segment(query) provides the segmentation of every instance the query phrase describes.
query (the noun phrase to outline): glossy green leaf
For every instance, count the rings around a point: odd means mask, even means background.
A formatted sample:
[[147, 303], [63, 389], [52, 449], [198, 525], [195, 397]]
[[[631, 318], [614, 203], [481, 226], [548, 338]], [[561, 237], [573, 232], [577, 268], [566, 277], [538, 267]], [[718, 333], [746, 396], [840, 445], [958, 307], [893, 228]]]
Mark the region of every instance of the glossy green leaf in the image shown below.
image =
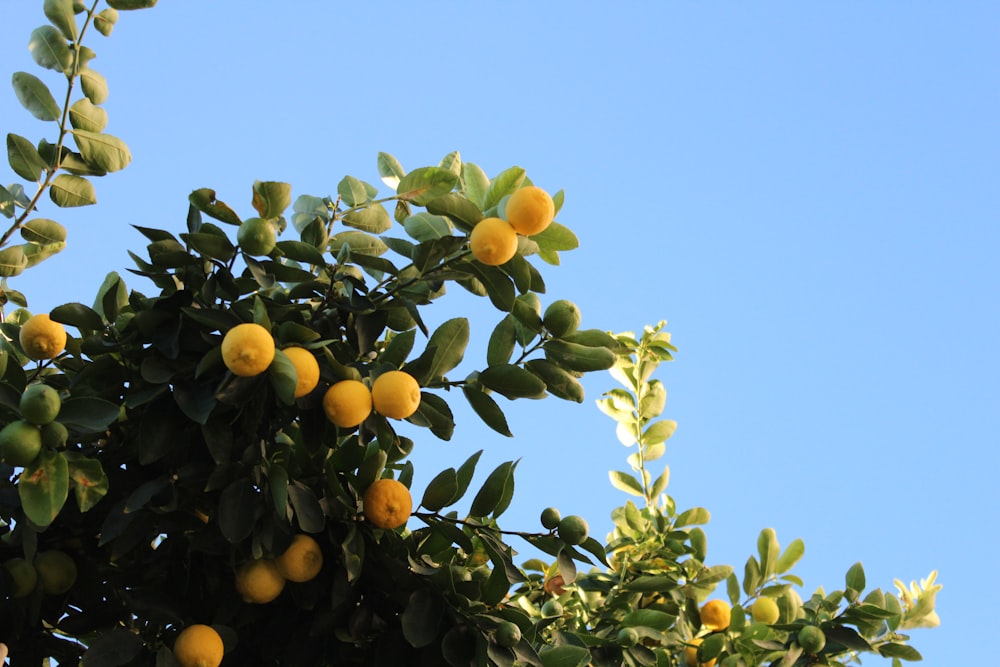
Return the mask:
[[676, 518], [674, 523], [675, 527], [680, 527], [684, 526], [705, 524], [710, 521], [710, 514], [707, 509], [698, 507], [687, 510], [683, 512]]
[[105, 77], [96, 71], [88, 68], [80, 70], [79, 78], [81, 89], [86, 97], [95, 105], [100, 105], [107, 101], [108, 95], [108, 86]]
[[5, 277], [12, 277], [20, 274], [28, 266], [28, 259], [21, 245], [16, 245], [0, 249], [0, 276]]
[[626, 614], [622, 620], [622, 625], [626, 627], [647, 627], [662, 632], [668, 630], [671, 626], [675, 618], [675, 616], [662, 611], [650, 609], [641, 609], [632, 611]]
[[406, 218], [402, 224], [410, 237], [419, 242], [430, 241], [441, 238], [452, 236], [453, 229], [451, 223], [444, 217], [424, 212], [420, 212]]
[[65, 457], [60, 453], [47, 450], [43, 450], [35, 460], [25, 468], [18, 480], [18, 491], [24, 511], [28, 518], [37, 525], [43, 527], [48, 526], [56, 517], [68, 498], [69, 480], [68, 466]]
[[795, 538], [786, 548], [778, 559], [775, 566], [775, 573], [782, 574], [788, 571], [801, 559], [804, 554], [805, 548], [803, 540], [799, 538]]
[[295, 367], [281, 349], [275, 351], [274, 359], [267, 370], [268, 377], [278, 399], [286, 405], [293, 405], [295, 401], [294, 394], [297, 382], [297, 373]]
[[45, 15], [53, 25], [59, 29], [66, 40], [72, 41], [76, 39], [78, 32], [75, 14], [73, 8], [73, 0], [44, 0], [43, 5], [43, 11]]
[[462, 166], [462, 179], [466, 195], [471, 202], [472, 202], [481, 210], [485, 210], [486, 193], [489, 188], [490, 180], [484, 171], [477, 165], [465, 161]]
[[94, 16], [94, 26], [103, 36], [107, 37], [111, 35], [118, 19], [118, 11], [112, 8], [106, 8]]
[[483, 265], [477, 262], [472, 262], [467, 264], [463, 264], [462, 268], [473, 274], [483, 285], [492, 304], [499, 310], [503, 312], [510, 312], [514, 305], [515, 295], [514, 286], [509, 276], [499, 268]]
[[643, 444], [648, 445], [658, 444], [664, 442], [672, 436], [676, 430], [677, 426], [677, 422], [673, 420], [661, 420], [653, 423], [643, 432], [642, 439]]
[[508, 485], [513, 485], [513, 471], [517, 463], [508, 461], [501, 464], [492, 471], [474, 498], [469, 511], [470, 516], [479, 517], [485, 517], [495, 513], [506, 493]]
[[498, 205], [503, 197], [511, 194], [520, 187], [525, 178], [525, 169], [518, 167], [512, 167], [505, 170], [492, 179], [484, 196], [483, 210], [485, 211]]
[[567, 251], [575, 249], [579, 247], [579, 241], [575, 234], [568, 228], [556, 222], [552, 222], [545, 230], [538, 234], [532, 236], [531, 240], [538, 244], [539, 248], [543, 250], [554, 251]]
[[111, 135], [91, 132], [84, 130], [73, 130], [74, 139], [85, 161], [103, 171], [114, 172], [123, 169], [131, 162], [132, 156], [126, 144], [120, 139]]
[[57, 206], [65, 208], [92, 205], [97, 203], [96, 193], [92, 184], [83, 177], [66, 174], [59, 174], [54, 179], [49, 190], [50, 198]]
[[87, 98], [81, 98], [70, 107], [69, 115], [70, 123], [75, 130], [80, 130], [95, 133], [99, 133], [103, 131], [107, 125], [108, 121], [108, 114], [103, 108], [96, 106]]
[[448, 154], [440, 161], [439, 166], [441, 168], [452, 172], [458, 177], [460, 177], [462, 172], [462, 163], [461, 156], [459, 151], [453, 151]]
[[381, 234], [386, 232], [391, 228], [393, 224], [388, 212], [382, 204], [373, 204], [364, 208], [347, 213], [342, 220], [344, 225], [366, 232], [373, 234]]
[[857, 562], [850, 567], [846, 574], [846, 584], [847, 588], [860, 592], [864, 590], [866, 586], [866, 579], [863, 567], [861, 562]]
[[418, 205], [422, 206], [436, 198], [444, 195], [451, 191], [458, 182], [458, 177], [451, 171], [435, 167], [423, 167], [410, 172], [403, 177], [397, 187], [397, 193], [400, 198]]
[[349, 207], [354, 207], [364, 203], [369, 200], [371, 186], [367, 186], [361, 180], [347, 174], [338, 184], [337, 191], [340, 196], [342, 201]]
[[433, 333], [428, 342], [428, 348], [434, 348], [434, 355], [426, 376], [433, 379], [442, 377], [461, 363], [464, 353], [469, 341], [470, 331], [469, 320], [463, 317], [448, 320], [439, 326]]
[[493, 390], [510, 399], [517, 398], [540, 398], [544, 396], [545, 390], [545, 383], [535, 375], [519, 366], [506, 364], [489, 367], [480, 373], [479, 380], [481, 384]]
[[66, 39], [58, 29], [46, 24], [35, 29], [30, 36], [28, 47], [35, 62], [40, 66], [44, 68], [61, 72], [69, 72], [72, 58]]
[[908, 661], [920, 661], [923, 659], [921, 654], [914, 648], [905, 644], [895, 643], [889, 643], [878, 647], [878, 653], [884, 657], [890, 657], [897, 658]]
[[103, 399], [92, 396], [72, 396], [63, 401], [57, 420], [71, 429], [84, 433], [94, 433], [103, 431], [119, 417], [120, 411], [119, 405]]
[[68, 460], [68, 473], [78, 506], [82, 512], [86, 512], [99, 502], [108, 493], [109, 483], [100, 462], [95, 459], [76, 456]]
[[744, 572], [743, 589], [747, 595], [751, 595], [755, 592], [762, 581], [762, 577], [760, 567], [756, 558], [750, 556], [747, 561]]
[[578, 403], [582, 403], [585, 397], [584, 388], [578, 379], [565, 370], [545, 359], [534, 359], [525, 363], [524, 367], [539, 377], [545, 382], [547, 391], [555, 397], [565, 400], [571, 400]]
[[437, 594], [425, 589], [418, 589], [411, 593], [405, 609], [401, 618], [402, 631], [405, 638], [410, 645], [416, 648], [424, 647], [432, 643], [439, 634], [443, 609], [441, 601]]
[[567, 644], [542, 650], [539, 654], [543, 667], [585, 667], [591, 660], [591, 654], [589, 650], [582, 647]]
[[30, 181], [39, 181], [46, 167], [46, 163], [31, 142], [25, 138], [10, 132], [7, 136], [7, 147], [8, 161], [13, 171], [19, 176]]
[[276, 247], [280, 250], [283, 256], [291, 260], [317, 266], [321, 266], [325, 264], [325, 260], [322, 254], [314, 245], [300, 241], [290, 240], [285, 240], [276, 242]]
[[602, 347], [589, 347], [556, 339], [552, 339], [543, 344], [547, 358], [567, 370], [581, 372], [588, 372], [600, 370], [607, 370], [613, 366], [617, 357], [612, 351]]
[[381, 239], [360, 231], [345, 231], [334, 235], [330, 240], [329, 245], [332, 253], [337, 257], [346, 245], [350, 252], [378, 256], [386, 252], [388, 247]]
[[405, 171], [402, 166], [395, 157], [387, 153], [379, 152], [377, 158], [377, 167], [380, 177], [385, 184], [394, 190], [398, 190], [399, 181], [405, 176]]
[[486, 362], [488, 366], [495, 366], [509, 363], [516, 344], [516, 330], [514, 320], [511, 315], [507, 315], [497, 324], [490, 336], [487, 348]]
[[780, 553], [780, 546], [775, 532], [773, 528], [765, 528], [759, 533], [757, 544], [761, 567], [762, 574], [766, 578], [775, 572], [776, 563]]
[[262, 218], [271, 219], [279, 217], [291, 204], [291, 185], [283, 182], [263, 181], [254, 181], [253, 188], [252, 205]]
[[322, 531], [325, 525], [325, 518], [322, 506], [319, 500], [311, 489], [300, 482], [295, 481], [287, 487], [288, 497], [294, 512], [296, 520], [302, 530], [309, 533], [318, 533]]
[[210, 233], [190, 233], [186, 234], [180, 234], [181, 239], [199, 253], [205, 256], [227, 262], [232, 259], [236, 252], [236, 248], [228, 238], [228, 237]]
[[617, 471], [609, 471], [609, 476], [612, 486], [624, 492], [640, 497], [644, 497], [645, 493], [640, 483], [631, 475], [625, 472]]
[[457, 499], [458, 483], [457, 474], [454, 468], [447, 468], [434, 477], [425, 489], [420, 505], [431, 512], [436, 512], [450, 505]]
[[12, 75], [12, 82], [16, 95], [22, 106], [26, 109], [36, 118], [43, 121], [55, 121], [61, 116], [61, 108], [56, 102], [48, 88], [40, 79], [26, 72], [17, 72]]
[[114, 9], [123, 11], [144, 9], [153, 7], [157, 4], [157, 0], [108, 0], [108, 5]]
[[478, 389], [463, 386], [463, 393], [473, 409], [486, 425], [495, 431], [507, 437], [513, 437], [503, 411], [489, 395]]
[[469, 232], [476, 223], [483, 219], [483, 214], [475, 203], [457, 193], [453, 192], [428, 202], [426, 206], [428, 212], [432, 214], [447, 216], [462, 227], [463, 231]]
[[103, 329], [104, 323], [101, 314], [81, 303], [68, 303], [57, 306], [51, 310], [50, 315], [54, 321], [76, 327], [83, 331], [98, 331]]

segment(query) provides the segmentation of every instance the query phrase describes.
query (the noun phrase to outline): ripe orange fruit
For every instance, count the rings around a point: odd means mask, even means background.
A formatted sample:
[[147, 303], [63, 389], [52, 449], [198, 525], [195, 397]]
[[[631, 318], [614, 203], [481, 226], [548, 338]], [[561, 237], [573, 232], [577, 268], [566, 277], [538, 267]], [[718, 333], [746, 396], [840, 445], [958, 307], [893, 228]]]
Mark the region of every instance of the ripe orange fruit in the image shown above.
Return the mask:
[[280, 595], [285, 585], [285, 580], [279, 571], [275, 561], [270, 559], [261, 559], [247, 562], [237, 570], [235, 581], [236, 590], [247, 603], [264, 604], [272, 601]]
[[506, 219], [517, 232], [526, 236], [537, 234], [545, 230], [554, 219], [555, 211], [553, 200], [546, 191], [536, 186], [527, 186], [519, 189], [512, 194], [506, 204]]
[[409, 489], [396, 479], [379, 479], [372, 483], [363, 494], [363, 511], [365, 518], [377, 527], [392, 530], [404, 525], [407, 521], [412, 511], [412, 499]]
[[201, 624], [194, 624], [187, 627], [179, 634], [174, 643], [173, 650], [174, 656], [181, 667], [218, 667], [222, 662], [224, 651], [223, 641], [217, 631], [210, 626]]
[[517, 233], [510, 223], [500, 218], [493, 217], [483, 219], [474, 226], [469, 238], [470, 249], [474, 257], [482, 263], [491, 266], [497, 266], [505, 263], [514, 257], [517, 252]]
[[318, 385], [320, 372], [318, 363], [315, 356], [306, 349], [299, 347], [290, 347], [283, 349], [284, 354], [289, 358], [296, 370], [297, 376], [297, 382], [294, 397], [299, 398], [308, 394]]
[[250, 377], [258, 375], [267, 370], [274, 358], [275, 348], [274, 340], [270, 332], [264, 327], [255, 323], [242, 323], [230, 329], [225, 335], [222, 343], [221, 350], [224, 363], [233, 374], [243, 377]]
[[394, 370], [384, 373], [376, 378], [372, 386], [371, 393], [374, 409], [384, 416], [395, 419], [405, 419], [415, 413], [420, 403], [420, 388], [415, 378], [403, 371]]
[[299, 583], [309, 581], [315, 578], [322, 569], [323, 561], [323, 555], [319, 545], [311, 536], [303, 534], [297, 534], [287, 549], [279, 556], [275, 560], [279, 572], [286, 580]]
[[702, 638], [694, 638], [689, 641], [689, 646], [686, 646], [684, 650], [686, 664], [690, 667], [714, 667], [717, 659], [713, 659], [703, 662], [698, 662], [697, 652], [698, 648], [702, 642]]
[[729, 627], [731, 619], [731, 607], [726, 601], [718, 599], [707, 601], [702, 607], [700, 613], [702, 627], [714, 632], [724, 630]]
[[248, 218], [240, 224], [237, 233], [237, 240], [240, 247], [246, 254], [254, 256], [268, 255], [275, 247], [277, 238], [275, 226], [269, 221], [259, 218]]
[[23, 351], [31, 359], [36, 360], [51, 359], [56, 357], [64, 350], [67, 340], [67, 334], [62, 324], [51, 320], [49, 314], [43, 313], [31, 317], [20, 327], [19, 340]]
[[40, 583], [44, 592], [49, 595], [61, 595], [69, 591], [76, 582], [77, 574], [77, 567], [75, 561], [67, 554], [58, 550], [49, 550], [38, 553], [35, 557], [34, 565]]
[[352, 428], [359, 425], [372, 413], [372, 393], [365, 384], [358, 380], [342, 380], [335, 383], [328, 388], [323, 398], [323, 408], [328, 419], [337, 426], [343, 428]]
[[763, 623], [769, 625], [776, 623], [780, 615], [780, 611], [777, 602], [772, 598], [764, 597], [760, 597], [751, 605], [751, 615], [754, 622]]
[[543, 586], [546, 593], [557, 596], [562, 595], [565, 591], [565, 580], [562, 574], [556, 574], [546, 579]]

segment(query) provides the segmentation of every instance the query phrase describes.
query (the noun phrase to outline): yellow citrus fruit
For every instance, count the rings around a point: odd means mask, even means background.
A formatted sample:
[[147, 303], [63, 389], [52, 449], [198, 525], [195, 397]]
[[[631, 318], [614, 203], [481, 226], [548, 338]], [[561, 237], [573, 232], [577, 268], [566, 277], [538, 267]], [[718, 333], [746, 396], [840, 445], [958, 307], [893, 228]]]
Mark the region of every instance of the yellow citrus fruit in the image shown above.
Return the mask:
[[372, 413], [372, 393], [365, 384], [358, 380], [342, 380], [335, 383], [328, 388], [323, 398], [323, 408], [328, 419], [337, 426], [343, 428], [352, 428], [359, 425]]
[[313, 537], [303, 534], [297, 534], [287, 549], [279, 556], [275, 560], [279, 572], [286, 580], [300, 583], [312, 580], [319, 574], [323, 564], [323, 555], [319, 545]]
[[780, 615], [779, 607], [774, 599], [766, 597], [761, 597], [756, 600], [751, 607], [751, 615], [754, 622], [763, 623], [769, 625], [776, 623]]
[[284, 354], [289, 358], [296, 370], [297, 376], [297, 382], [294, 394], [295, 399], [309, 394], [318, 385], [320, 372], [318, 363], [315, 356], [306, 349], [299, 347], [290, 347], [283, 350]]
[[272, 601], [280, 595], [285, 585], [285, 580], [279, 571], [275, 561], [270, 559], [261, 559], [247, 562], [239, 568], [236, 574], [235, 585], [237, 591], [247, 603], [264, 604]]
[[41, 449], [42, 442], [40, 428], [24, 420], [16, 420], [0, 429], [0, 459], [11, 466], [27, 466], [37, 457]]
[[40, 426], [53, 422], [61, 409], [61, 399], [57, 390], [47, 385], [41, 384], [32, 384], [25, 389], [20, 398], [19, 407], [23, 417], [30, 423]]
[[67, 341], [67, 334], [62, 324], [51, 320], [49, 314], [43, 313], [31, 317], [20, 327], [19, 340], [24, 353], [30, 358], [34, 360], [52, 359], [59, 355], [64, 349]]
[[77, 579], [77, 567], [75, 561], [67, 554], [58, 550], [49, 550], [38, 553], [33, 561], [43, 590], [47, 595], [62, 595], [71, 589]]
[[223, 360], [227, 368], [237, 376], [248, 377], [259, 375], [267, 370], [273, 360], [275, 352], [275, 344], [271, 333], [264, 327], [255, 323], [242, 323], [232, 328], [225, 334], [221, 348]]
[[702, 627], [714, 632], [724, 630], [729, 626], [731, 619], [731, 606], [723, 600], [715, 599], [707, 602], [701, 609], [700, 614]]
[[33, 565], [24, 558], [12, 558], [3, 562], [3, 568], [10, 577], [12, 585], [10, 589], [10, 593], [11, 597], [17, 599], [26, 597], [34, 591], [37, 585], [38, 577], [37, 573]]
[[376, 411], [384, 416], [395, 419], [405, 419], [415, 413], [420, 404], [421, 398], [419, 385], [415, 378], [403, 371], [393, 370], [379, 375], [373, 383], [371, 391], [373, 406]]
[[412, 499], [409, 489], [396, 479], [379, 479], [372, 483], [363, 494], [363, 512], [368, 521], [381, 528], [394, 529], [404, 525], [407, 521], [412, 511]]
[[517, 251], [517, 233], [510, 223], [500, 218], [493, 217], [484, 219], [475, 225], [469, 237], [470, 248], [474, 257], [482, 263], [491, 266], [497, 266], [505, 263], [514, 257]]
[[714, 667], [717, 659], [713, 659], [703, 662], [698, 662], [697, 652], [698, 648], [702, 642], [702, 638], [694, 638], [689, 641], [689, 646], [686, 646], [684, 650], [686, 664], [690, 667]]
[[527, 186], [519, 189], [512, 194], [506, 203], [506, 219], [517, 232], [527, 237], [542, 232], [550, 225], [554, 218], [555, 210], [553, 200], [546, 191], [536, 186]]
[[275, 226], [269, 221], [259, 218], [249, 218], [240, 224], [237, 233], [237, 240], [240, 247], [244, 252], [252, 256], [268, 255], [275, 247], [277, 238]]
[[224, 644], [218, 632], [210, 626], [201, 624], [194, 624], [187, 627], [179, 634], [174, 643], [173, 650], [174, 656], [181, 667], [217, 667], [221, 664], [224, 653]]

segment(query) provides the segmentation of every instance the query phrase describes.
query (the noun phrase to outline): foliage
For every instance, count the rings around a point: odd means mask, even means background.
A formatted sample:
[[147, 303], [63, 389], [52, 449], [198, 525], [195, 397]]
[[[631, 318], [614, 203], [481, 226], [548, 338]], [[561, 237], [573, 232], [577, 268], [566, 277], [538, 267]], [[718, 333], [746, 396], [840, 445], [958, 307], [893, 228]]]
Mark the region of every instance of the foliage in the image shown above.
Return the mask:
[[[731, 566], [706, 564], [705, 508], [678, 511], [667, 491], [668, 470], [654, 477], [648, 466], [663, 456], [677, 423], [662, 418], [667, 392], [652, 373], [675, 352], [662, 323], [635, 336], [579, 327], [580, 310], [567, 299], [553, 299], [543, 313], [544, 280], [538, 263], [558, 266], [560, 254], [578, 246], [573, 231], [554, 221], [532, 236], [518, 235], [515, 257], [497, 267], [480, 262], [471, 253], [468, 239], [480, 220], [505, 217], [508, 199], [531, 182], [518, 166], [491, 177], [455, 152], [433, 165], [407, 171], [391, 154], [379, 153], [376, 170], [390, 193], [351, 175], [337, 183], [337, 196], [293, 196], [286, 182], [257, 181], [242, 215], [206, 187], [192, 191], [183, 233], [136, 226], [148, 244], [130, 272], [153, 283], [155, 295], [129, 290], [119, 273], [109, 273], [90, 306], [75, 301], [53, 308], [50, 318], [72, 328], [64, 353], [32, 363], [20, 348], [19, 331], [29, 315], [25, 296], [3, 284], [4, 303], [18, 305], [0, 323], [0, 423], [20, 423], [24, 391], [41, 383], [60, 392], [54, 422], [37, 425], [42, 446], [24, 466], [0, 463], [0, 554], [4, 562], [0, 622], [14, 665], [39, 665], [47, 658], [94, 667], [176, 664], [175, 640], [186, 627], [223, 640], [226, 664], [263, 665], [420, 664], [534, 666], [683, 664], [685, 647], [700, 639], [699, 659], [729, 665], [841, 664], [866, 651], [899, 660], [920, 658], [899, 630], [935, 624], [933, 579], [898, 596], [867, 588], [861, 563], [849, 568], [844, 589], [801, 600], [792, 568], [805, 551], [800, 539], [781, 549], [772, 530], [764, 530], [740, 580]], [[506, 405], [521, 398], [584, 401], [583, 374], [609, 369], [623, 387], [609, 392], [597, 403], [615, 422], [631, 471], [612, 471], [611, 484], [635, 498], [613, 512], [616, 529], [606, 545], [589, 534], [585, 520], [546, 509], [539, 531], [503, 530], [498, 521], [513, 499], [515, 461], [503, 462], [474, 486], [480, 454], [437, 474], [415, 498], [409, 523], [392, 530], [365, 518], [364, 493], [380, 478], [412, 485], [417, 428], [446, 441], [454, 435], [453, 401], [464, 401], [491, 429], [510, 437]], [[125, 142], [104, 133], [106, 81], [88, 65], [94, 53], [81, 43], [90, 26], [109, 36], [120, 11], [150, 7], [156, 0], [108, 0], [108, 7], [44, 0], [48, 25], [33, 31], [30, 47], [38, 65], [64, 74], [67, 92], [61, 105], [41, 80], [23, 71], [14, 75], [14, 89], [27, 111], [57, 127], [54, 143], [8, 135], [9, 166], [36, 187], [32, 196], [18, 183], [0, 189], [0, 213], [13, 222], [0, 242], [0, 273], [10, 278], [63, 248], [67, 234], [61, 224], [32, 216], [44, 192], [60, 207], [95, 203], [90, 177], [121, 169], [131, 159]], [[348, 380], [370, 385], [401, 370], [420, 384], [416, 411], [398, 419], [373, 411], [357, 426], [336, 426], [323, 409], [326, 390]], [[498, 312], [481, 362], [464, 371], [472, 324], [462, 316], [429, 328], [427, 310], [450, 286], [487, 299]], [[263, 372], [234, 375], [222, 350], [226, 333], [247, 322], [258, 325], [273, 359]], [[729, 627], [709, 634], [701, 624], [698, 607], [723, 581], [733, 614]], [[318, 572], [285, 581], [277, 564], [304, 533]], [[749, 606], [762, 595], [777, 600], [781, 616], [771, 625], [750, 622]], [[272, 572], [266, 604], [246, 601], [252, 570]], [[317, 358], [319, 385], [297, 392], [302, 351]], [[806, 655], [798, 639], [806, 626], [821, 629], [826, 645]], [[552, 559], [516, 564], [513, 537]]]

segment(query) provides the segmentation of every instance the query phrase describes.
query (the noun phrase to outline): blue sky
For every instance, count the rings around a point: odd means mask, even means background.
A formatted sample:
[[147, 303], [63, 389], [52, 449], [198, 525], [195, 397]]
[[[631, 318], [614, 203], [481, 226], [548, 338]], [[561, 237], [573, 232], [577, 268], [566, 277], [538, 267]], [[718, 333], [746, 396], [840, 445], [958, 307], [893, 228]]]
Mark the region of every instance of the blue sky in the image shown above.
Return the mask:
[[[206, 186], [246, 216], [254, 179], [289, 181], [297, 194], [329, 195], [346, 173], [377, 184], [376, 153], [391, 152], [409, 169], [434, 163], [454, 149], [492, 175], [517, 163], [539, 186], [567, 192], [559, 221], [576, 231], [582, 246], [545, 271], [549, 301], [567, 297], [580, 304], [586, 326], [622, 332], [667, 318], [680, 354], [659, 375], [670, 391], [666, 414], [680, 425], [664, 460], [672, 469], [670, 492], [681, 506], [708, 507], [709, 561], [742, 567], [761, 527], [774, 526], [782, 543], [804, 538], [804, 597], [819, 585], [838, 589], [850, 564], [863, 561], [870, 585], [891, 589], [894, 576], [909, 581], [939, 569], [941, 629], [913, 633], [927, 664], [942, 664], [965, 639], [991, 630], [984, 572], [996, 553], [998, 364], [997, 186], [1000, 149], [1000, 43], [996, 38], [1000, 7], [992, 2], [688, 3], [390, 3], [252, 3], [217, 0], [211, 3], [167, 3], [147, 12], [123, 13], [112, 39], [89, 38], [111, 90], [108, 131], [128, 141], [135, 159], [127, 170], [96, 182], [100, 204], [90, 209], [44, 211], [70, 228], [70, 246], [62, 255], [12, 281], [40, 311], [68, 301], [90, 302], [105, 273], [130, 267], [126, 250], [145, 246], [129, 223], [182, 231], [190, 190]], [[611, 529], [608, 513], [624, 499], [607, 481], [607, 470], [626, 465], [613, 426], [592, 404], [614, 381], [598, 373], [587, 381], [586, 403], [516, 402], [507, 406], [514, 440], [494, 435], [461, 410], [455, 438], [443, 444], [422, 430], [413, 458], [418, 491], [440, 470], [483, 448], [482, 476], [498, 462], [519, 457], [518, 493], [504, 525], [532, 530], [546, 504], [587, 517], [599, 536]], [[45, 20], [38, 2], [7, 7], [0, 59], [5, 69], [38, 72], [26, 49], [27, 35]], [[481, 365], [496, 312], [464, 294], [441, 302], [439, 319], [470, 312], [474, 331], [466, 367]], [[52, 132], [21, 109], [10, 89], [0, 97], [1, 126], [35, 140]], [[152, 293], [152, 286], [133, 276], [129, 287]]]

